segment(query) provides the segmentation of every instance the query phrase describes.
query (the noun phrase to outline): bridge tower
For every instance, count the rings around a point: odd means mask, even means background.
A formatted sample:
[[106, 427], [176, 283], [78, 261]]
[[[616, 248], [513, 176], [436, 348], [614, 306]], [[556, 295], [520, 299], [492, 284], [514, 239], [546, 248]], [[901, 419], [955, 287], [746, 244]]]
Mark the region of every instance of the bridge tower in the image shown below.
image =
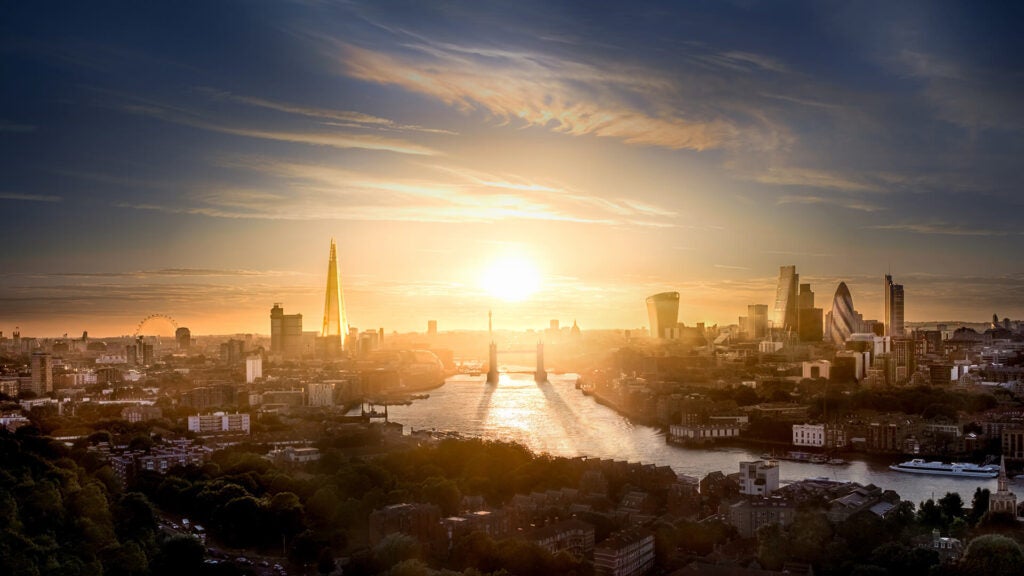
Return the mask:
[[488, 324], [489, 334], [491, 339], [489, 347], [489, 355], [488, 368], [486, 380], [487, 384], [497, 384], [499, 380], [497, 357], [497, 347], [493, 339], [492, 320], [492, 312], [488, 311]]
[[540, 383], [548, 382], [548, 376], [544, 366], [544, 345], [542, 341], [538, 341], [537, 347], [536, 358], [535, 382]]

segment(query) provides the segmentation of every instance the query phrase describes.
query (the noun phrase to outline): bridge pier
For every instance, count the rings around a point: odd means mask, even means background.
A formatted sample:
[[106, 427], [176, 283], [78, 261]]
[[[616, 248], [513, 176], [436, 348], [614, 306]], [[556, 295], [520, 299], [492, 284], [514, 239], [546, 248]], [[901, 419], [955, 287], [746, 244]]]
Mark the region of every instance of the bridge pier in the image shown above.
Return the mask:
[[535, 382], [540, 383], [548, 382], [548, 375], [544, 366], [544, 347], [543, 342], [538, 342], [536, 356], [536, 369], [534, 375]]

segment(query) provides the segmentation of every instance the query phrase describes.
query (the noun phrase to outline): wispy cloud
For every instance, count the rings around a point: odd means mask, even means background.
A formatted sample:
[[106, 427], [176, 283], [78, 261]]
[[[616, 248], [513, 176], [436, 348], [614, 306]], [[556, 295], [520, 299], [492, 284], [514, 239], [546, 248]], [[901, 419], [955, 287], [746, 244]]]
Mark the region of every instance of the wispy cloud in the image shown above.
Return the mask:
[[0, 133], [30, 133], [36, 131], [36, 126], [32, 125], [12, 122], [0, 118]]
[[871, 229], [931, 235], [958, 236], [996, 237], [1023, 236], [1024, 232], [1015, 230], [1002, 230], [980, 227], [972, 228], [940, 222], [938, 223], [902, 223], [871, 226]]
[[408, 141], [371, 134], [364, 134], [345, 132], [337, 129], [296, 131], [279, 130], [229, 125], [207, 120], [200, 115], [161, 105], [147, 104], [123, 104], [117, 107], [127, 113], [150, 117], [203, 130], [251, 138], [316, 146], [323, 146], [340, 149], [360, 149], [380, 151], [387, 151], [411, 155], [435, 155], [436, 151], [428, 147]]
[[[686, 101], [677, 79], [634, 66], [621, 68], [611, 63], [601, 67], [526, 50], [506, 50], [431, 42], [416, 38], [391, 51], [375, 50], [337, 41], [331, 45], [347, 75], [364, 81], [396, 86], [434, 98], [464, 111], [483, 110], [504, 123], [541, 127], [576, 136], [589, 135], [616, 139], [626, 143], [678, 149], [703, 150], [738, 146], [773, 147], [779, 142], [778, 127], [752, 115], [743, 119], [707, 108], [705, 104]], [[752, 64], [750, 58], [743, 60], [734, 54], [734, 60]]]
[[50, 203], [59, 202], [63, 199], [59, 196], [50, 195], [28, 194], [4, 192], [0, 192], [0, 200], [24, 201], [35, 202], [46, 202]]
[[119, 207], [230, 218], [279, 220], [416, 221], [439, 222], [493, 222], [503, 220], [532, 220], [656, 227], [676, 227], [677, 212], [648, 202], [622, 198], [603, 198], [581, 192], [557, 182], [541, 181], [508, 174], [495, 174], [451, 165], [413, 164], [413, 175], [381, 174], [351, 170], [323, 164], [283, 161], [262, 157], [220, 159], [218, 166], [258, 175], [260, 180], [271, 182], [265, 187], [243, 187], [231, 184], [203, 184], [192, 190], [190, 202], [173, 204], [156, 201], [118, 203]]
[[841, 174], [825, 170], [791, 167], [771, 167], [764, 171], [748, 174], [740, 174], [741, 178], [765, 184], [784, 186], [793, 186], [832, 189], [844, 191], [879, 192], [884, 190], [875, 184]]
[[331, 125], [349, 128], [369, 128], [374, 129], [430, 133], [437, 134], [456, 135], [454, 131], [399, 123], [393, 120], [354, 111], [329, 109], [325, 108], [301, 106], [288, 103], [277, 102], [261, 98], [234, 94], [229, 92], [206, 87], [196, 89], [217, 99], [228, 100], [252, 106], [290, 114], [314, 118], [326, 121]]
[[101, 271], [83, 272], [60, 272], [44, 274], [27, 274], [30, 276], [89, 278], [133, 278], [140, 279], [152, 277], [279, 277], [300, 275], [302, 273], [290, 271], [260, 270], [226, 269], [167, 268], [164, 269], [108, 272]]
[[828, 205], [859, 211], [868, 212], [875, 212], [883, 209], [879, 206], [854, 199], [840, 197], [830, 196], [796, 195], [786, 195], [781, 197], [777, 200], [777, 204], [781, 204]]
[[734, 71], [745, 72], [760, 70], [775, 72], [789, 72], [788, 67], [777, 59], [765, 55], [741, 51], [726, 51], [693, 56], [693, 60], [702, 64]]

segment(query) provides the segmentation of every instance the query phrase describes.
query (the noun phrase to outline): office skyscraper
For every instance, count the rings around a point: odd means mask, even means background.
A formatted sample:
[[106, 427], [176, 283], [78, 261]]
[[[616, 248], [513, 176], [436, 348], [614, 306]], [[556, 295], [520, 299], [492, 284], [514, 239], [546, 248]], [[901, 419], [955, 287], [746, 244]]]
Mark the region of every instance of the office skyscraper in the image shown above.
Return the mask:
[[748, 306], [748, 314], [747, 318], [748, 326], [748, 334], [750, 338], [758, 339], [763, 338], [767, 335], [768, 319], [768, 306], [765, 304], [753, 304]]
[[780, 270], [774, 309], [773, 323], [776, 330], [798, 332], [799, 327], [798, 296], [798, 290], [799, 276], [794, 265], [780, 266]]
[[191, 344], [191, 336], [190, 329], [186, 327], [180, 327], [176, 329], [175, 338], [179, 350], [184, 351], [189, 351]]
[[302, 314], [285, 315], [280, 303], [275, 303], [271, 311], [271, 353], [294, 357], [300, 356], [302, 351]]
[[883, 319], [884, 325], [884, 335], [894, 337], [904, 335], [904, 290], [903, 285], [893, 283], [892, 276], [887, 274], [884, 279], [884, 315]]
[[349, 332], [347, 319], [345, 313], [337, 262], [335, 241], [332, 237], [330, 245], [330, 250], [325, 299], [324, 314], [321, 336], [329, 339], [328, 348], [335, 351], [343, 349], [344, 345], [343, 340], [345, 335]]
[[678, 324], [679, 298], [679, 292], [665, 292], [650, 296], [646, 300], [651, 336], [657, 338], [666, 338], [668, 330], [676, 328]]
[[823, 338], [822, 326], [823, 316], [823, 309], [814, 307], [814, 293], [811, 289], [810, 284], [800, 284], [798, 300], [799, 304], [798, 311], [799, 336], [801, 341], [810, 342], [820, 342]]
[[855, 311], [851, 294], [845, 282], [841, 282], [837, 288], [833, 300], [832, 309], [828, 314], [827, 325], [827, 338], [838, 347], [842, 347], [851, 334], [860, 330], [862, 322], [860, 315]]

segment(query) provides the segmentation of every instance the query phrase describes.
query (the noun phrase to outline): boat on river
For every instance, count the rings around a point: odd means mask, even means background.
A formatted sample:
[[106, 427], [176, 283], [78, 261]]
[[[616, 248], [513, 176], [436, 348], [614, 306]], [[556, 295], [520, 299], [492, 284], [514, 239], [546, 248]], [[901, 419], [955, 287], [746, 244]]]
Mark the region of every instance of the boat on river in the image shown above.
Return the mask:
[[936, 461], [928, 462], [922, 459], [914, 459], [909, 461], [892, 465], [888, 468], [895, 471], [911, 473], [981, 478], [994, 478], [999, 475], [1000, 467], [996, 465], [988, 465], [980, 466], [968, 463], [944, 463]]

